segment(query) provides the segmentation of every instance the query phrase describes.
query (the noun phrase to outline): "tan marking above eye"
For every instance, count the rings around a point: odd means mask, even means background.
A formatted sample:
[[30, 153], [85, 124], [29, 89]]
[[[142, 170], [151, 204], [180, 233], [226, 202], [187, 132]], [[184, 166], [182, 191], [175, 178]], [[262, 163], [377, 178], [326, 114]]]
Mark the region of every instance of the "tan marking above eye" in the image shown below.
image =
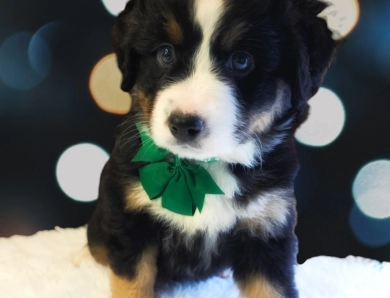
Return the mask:
[[249, 27], [247, 23], [243, 22], [236, 24], [229, 29], [228, 32], [223, 32], [223, 36], [221, 42], [223, 47], [227, 49], [227, 50], [231, 50], [234, 45], [243, 39], [243, 35], [249, 30]]
[[165, 29], [172, 43], [177, 45], [182, 43], [183, 41], [183, 32], [181, 27], [175, 18], [171, 15], [167, 15], [166, 18], [167, 20], [164, 26], [165, 26]]

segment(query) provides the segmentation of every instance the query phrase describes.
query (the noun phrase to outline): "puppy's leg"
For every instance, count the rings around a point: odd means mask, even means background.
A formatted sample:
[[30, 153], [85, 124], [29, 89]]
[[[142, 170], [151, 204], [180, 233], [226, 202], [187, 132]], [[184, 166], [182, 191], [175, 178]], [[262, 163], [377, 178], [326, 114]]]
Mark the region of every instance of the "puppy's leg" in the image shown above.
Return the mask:
[[238, 286], [240, 290], [241, 297], [244, 298], [284, 298], [281, 290], [276, 288], [272, 283], [265, 278], [259, 274], [254, 274], [249, 278], [247, 280], [238, 282]]
[[241, 233], [236, 239], [234, 254], [233, 268], [234, 278], [240, 290], [241, 298], [297, 298], [298, 294], [295, 285], [294, 268], [296, 261], [297, 243], [295, 235], [279, 238], [262, 239], [253, 237], [252, 235]]
[[[113, 297], [118, 298], [124, 297], [129, 298], [153, 298], [153, 291], [157, 268], [157, 237], [158, 229], [150, 217], [146, 212], [128, 211], [117, 208], [108, 212], [102, 209], [96, 211], [88, 226], [88, 233], [89, 249], [94, 258], [98, 263], [108, 266], [111, 270], [110, 278]], [[111, 218], [106, 218], [103, 213], [113, 214]]]
[[110, 277], [112, 296], [114, 298], [154, 298], [154, 285], [157, 271], [156, 264], [156, 249], [147, 249], [143, 254], [138, 262], [134, 276], [130, 277], [118, 275], [112, 271]]

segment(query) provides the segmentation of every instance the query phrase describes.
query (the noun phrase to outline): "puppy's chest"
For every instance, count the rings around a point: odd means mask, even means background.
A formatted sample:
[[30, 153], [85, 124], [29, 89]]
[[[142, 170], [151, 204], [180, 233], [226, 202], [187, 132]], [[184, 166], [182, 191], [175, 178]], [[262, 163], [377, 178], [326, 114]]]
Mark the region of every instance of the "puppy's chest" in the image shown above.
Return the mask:
[[227, 231], [237, 222], [237, 210], [234, 201], [234, 195], [239, 189], [238, 183], [236, 179], [229, 169], [226, 163], [216, 162], [205, 166], [206, 170], [210, 173], [216, 183], [224, 193], [224, 195], [206, 195], [202, 212], [196, 211], [193, 216], [186, 216], [175, 213], [162, 207], [161, 198], [150, 200], [140, 183], [131, 189], [127, 197], [127, 204], [130, 210], [134, 206], [147, 210], [151, 214], [152, 218], [161, 221], [165, 224], [174, 228], [188, 235], [194, 235], [199, 232], [201, 232], [213, 238], [221, 232]]
[[267, 237], [271, 235], [275, 235], [286, 225], [293, 206], [293, 190], [277, 188], [263, 192], [254, 197], [244, 206], [238, 204], [234, 196], [240, 192], [240, 187], [236, 178], [231, 172], [226, 163], [216, 162], [204, 166], [224, 193], [224, 195], [206, 195], [204, 205], [202, 212], [196, 211], [193, 216], [187, 216], [175, 213], [162, 207], [161, 199], [150, 200], [140, 183], [132, 187], [127, 197], [127, 204], [129, 209], [138, 208], [146, 211], [151, 215], [152, 219], [160, 222], [164, 225], [177, 231], [190, 238], [200, 233], [205, 237], [212, 240], [211, 243], [222, 233], [229, 232], [235, 227], [248, 230], [257, 237]]

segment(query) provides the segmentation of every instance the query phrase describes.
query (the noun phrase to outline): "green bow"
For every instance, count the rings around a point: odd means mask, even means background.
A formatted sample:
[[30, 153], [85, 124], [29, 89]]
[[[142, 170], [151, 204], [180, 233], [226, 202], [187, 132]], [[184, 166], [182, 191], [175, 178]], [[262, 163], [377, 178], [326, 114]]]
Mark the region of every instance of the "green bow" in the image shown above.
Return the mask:
[[[141, 184], [151, 200], [162, 197], [162, 206], [167, 209], [179, 214], [193, 216], [196, 210], [202, 211], [206, 194], [211, 194], [222, 195], [224, 194], [207, 171], [207, 170], [200, 165], [196, 164], [192, 164], [187, 160], [181, 159], [175, 154], [173, 162], [166, 161], [167, 157], [172, 153], [162, 148], [158, 147], [142, 128], [140, 124], [136, 124], [142, 141], [142, 145], [140, 149], [132, 160], [132, 162], [147, 162], [149, 163], [139, 169]], [[202, 161], [208, 163], [210, 162], [217, 161], [213, 159]]]

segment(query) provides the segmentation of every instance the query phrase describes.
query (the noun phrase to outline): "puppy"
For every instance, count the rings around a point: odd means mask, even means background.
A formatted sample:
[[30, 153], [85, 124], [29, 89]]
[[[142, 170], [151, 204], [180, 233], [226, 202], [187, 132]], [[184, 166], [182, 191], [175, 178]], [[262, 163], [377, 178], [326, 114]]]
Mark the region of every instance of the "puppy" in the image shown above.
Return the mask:
[[[113, 297], [149, 298], [154, 296], [155, 287], [174, 281], [201, 281], [230, 268], [242, 297], [253, 298], [264, 297], [298, 297], [294, 279], [294, 267], [296, 263], [297, 241], [294, 231], [296, 221], [294, 181], [298, 168], [294, 139], [295, 130], [308, 114], [307, 101], [316, 93], [331, 62], [336, 46], [325, 21], [316, 16], [325, 8], [325, 4], [316, 0], [131, 0], [117, 19], [112, 31], [113, 46], [117, 55], [118, 65], [123, 75], [122, 89], [131, 94], [134, 103], [131, 111], [116, 131], [116, 142], [111, 156], [102, 173], [98, 203], [88, 226], [89, 249], [96, 260], [110, 267]], [[199, 166], [207, 172], [221, 193], [206, 193], [202, 207], [192, 205], [193, 214], [183, 214], [171, 210], [160, 196], [150, 198], [139, 175], [150, 162], [134, 159], [143, 145], [142, 134], [167, 154], [162, 160], [172, 167], [173, 159], [184, 160], [187, 166]], [[169, 193], [173, 201], [182, 199], [173, 186]], [[149, 172], [145, 181], [159, 179], [159, 171], [154, 174]]]

